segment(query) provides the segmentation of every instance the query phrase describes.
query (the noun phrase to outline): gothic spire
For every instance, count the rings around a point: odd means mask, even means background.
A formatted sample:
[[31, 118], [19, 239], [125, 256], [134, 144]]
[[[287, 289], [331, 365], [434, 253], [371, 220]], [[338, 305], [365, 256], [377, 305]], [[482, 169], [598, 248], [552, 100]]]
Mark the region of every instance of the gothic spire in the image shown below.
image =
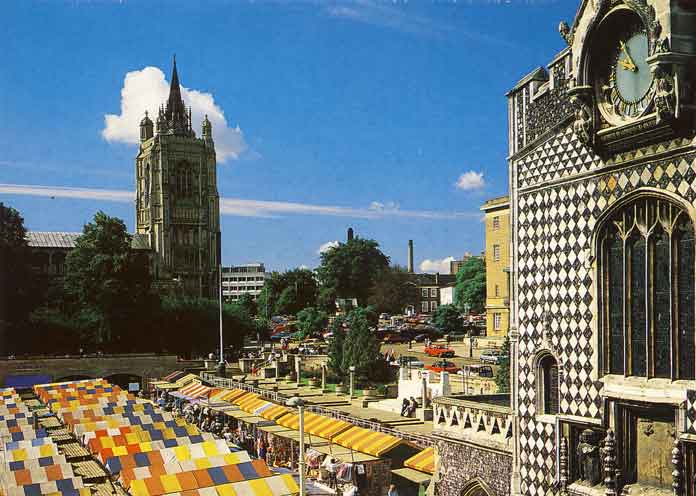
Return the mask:
[[175, 134], [188, 134], [190, 129], [187, 112], [181, 95], [181, 91], [176, 63], [176, 59], [174, 55], [169, 97], [167, 101], [165, 112], [165, 118], [168, 124], [169, 130]]

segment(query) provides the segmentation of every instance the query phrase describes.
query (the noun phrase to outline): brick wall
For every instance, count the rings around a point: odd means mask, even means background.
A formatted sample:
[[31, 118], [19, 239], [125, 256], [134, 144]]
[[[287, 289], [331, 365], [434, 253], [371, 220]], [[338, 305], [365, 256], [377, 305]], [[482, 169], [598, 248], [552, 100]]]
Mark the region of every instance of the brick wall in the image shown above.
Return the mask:
[[467, 484], [474, 480], [479, 479], [491, 490], [491, 496], [507, 496], [511, 494], [510, 484], [512, 472], [512, 458], [509, 454], [478, 448], [474, 446], [450, 440], [439, 440], [436, 447], [440, 458], [440, 475], [435, 487], [437, 496], [459, 496]]

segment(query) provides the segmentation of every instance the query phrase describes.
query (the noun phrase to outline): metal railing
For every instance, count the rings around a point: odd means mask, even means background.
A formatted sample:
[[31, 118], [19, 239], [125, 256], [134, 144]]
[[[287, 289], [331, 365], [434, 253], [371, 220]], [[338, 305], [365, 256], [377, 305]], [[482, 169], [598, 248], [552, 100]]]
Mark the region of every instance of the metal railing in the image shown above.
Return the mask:
[[[421, 448], [432, 447], [436, 440], [430, 435], [405, 432], [382, 424], [376, 421], [352, 417], [343, 412], [320, 406], [314, 405], [306, 405], [306, 410], [321, 415], [344, 421], [353, 425], [377, 432], [388, 434], [397, 437], [413, 444]], [[280, 404], [284, 404], [286, 399], [290, 399], [288, 395], [258, 387], [248, 383], [225, 378], [218, 377], [210, 373], [202, 372], [201, 377], [207, 382], [217, 387], [232, 389], [239, 389], [257, 394], [262, 397]]]

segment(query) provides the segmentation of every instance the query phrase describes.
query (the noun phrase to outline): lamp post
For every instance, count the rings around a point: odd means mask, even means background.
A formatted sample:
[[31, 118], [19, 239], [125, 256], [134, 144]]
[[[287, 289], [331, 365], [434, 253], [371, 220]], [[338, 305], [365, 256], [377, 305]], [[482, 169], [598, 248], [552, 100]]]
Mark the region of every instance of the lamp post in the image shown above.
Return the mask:
[[299, 477], [299, 485], [300, 487], [299, 496], [305, 496], [305, 463], [304, 458], [305, 454], [304, 445], [304, 411], [303, 413], [304, 402], [305, 401], [295, 395], [286, 401], [286, 405], [289, 407], [298, 409], [299, 423], [299, 459], [298, 463]]
[[349, 399], [353, 399], [354, 397], [354, 380], [355, 366], [350, 366], [349, 369], [350, 376], [349, 391]]
[[225, 376], [225, 363], [224, 356], [223, 333], [223, 303], [222, 269], [222, 265], [219, 265], [219, 290], [218, 294], [219, 304], [219, 353], [218, 374], [221, 378]]

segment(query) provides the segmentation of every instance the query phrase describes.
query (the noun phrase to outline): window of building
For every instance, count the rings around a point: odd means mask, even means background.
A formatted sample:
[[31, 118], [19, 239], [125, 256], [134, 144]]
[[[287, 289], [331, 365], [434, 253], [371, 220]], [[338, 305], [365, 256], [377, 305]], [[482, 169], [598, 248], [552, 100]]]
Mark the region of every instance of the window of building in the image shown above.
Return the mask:
[[493, 246], [493, 260], [496, 262], [500, 261], [500, 245], [496, 245], [498, 244], [494, 245]]
[[433, 297], [437, 297], [437, 288], [431, 288], [430, 291], [430, 296]]
[[496, 216], [492, 218], [492, 228], [493, 230], [497, 230], [500, 229], [500, 220], [499, 216]]
[[493, 316], [494, 330], [501, 330], [502, 324], [502, 315], [499, 313], [494, 313]]
[[694, 379], [695, 373], [694, 357], [696, 353], [694, 319], [694, 231], [692, 221], [685, 211], [668, 201], [652, 197], [642, 197], [616, 211], [604, 224], [599, 237], [600, 317], [603, 345], [603, 372], [608, 374], [679, 379]]
[[495, 297], [499, 297], [500, 295], [499, 285], [496, 284], [494, 288], [494, 291]]
[[428, 296], [428, 288], [422, 288], [421, 292], [422, 298], [427, 298]]
[[429, 305], [427, 301], [425, 301], [421, 303], [421, 309], [422, 313], [428, 313], [429, 311]]
[[538, 373], [537, 377], [541, 379], [539, 383], [537, 392], [539, 400], [538, 407], [541, 414], [555, 414], [559, 413], [559, 389], [558, 366], [554, 357], [550, 354], [546, 354], [538, 361]]
[[438, 306], [438, 303], [435, 301], [431, 301], [430, 304], [430, 310], [431, 312], [435, 312]]

